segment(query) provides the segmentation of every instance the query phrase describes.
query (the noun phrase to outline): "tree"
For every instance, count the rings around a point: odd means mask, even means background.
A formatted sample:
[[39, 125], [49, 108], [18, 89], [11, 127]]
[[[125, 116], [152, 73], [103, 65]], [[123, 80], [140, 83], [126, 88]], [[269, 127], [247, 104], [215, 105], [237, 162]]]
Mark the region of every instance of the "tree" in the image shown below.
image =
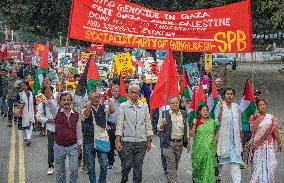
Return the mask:
[[67, 33], [70, 8], [71, 4], [71, 0], [5, 0], [0, 2], [0, 14], [4, 17], [5, 23], [9, 25], [13, 30], [20, 30], [24, 32], [30, 32], [42, 36], [46, 36], [50, 38], [56, 37], [58, 32], [61, 32], [66, 35]]

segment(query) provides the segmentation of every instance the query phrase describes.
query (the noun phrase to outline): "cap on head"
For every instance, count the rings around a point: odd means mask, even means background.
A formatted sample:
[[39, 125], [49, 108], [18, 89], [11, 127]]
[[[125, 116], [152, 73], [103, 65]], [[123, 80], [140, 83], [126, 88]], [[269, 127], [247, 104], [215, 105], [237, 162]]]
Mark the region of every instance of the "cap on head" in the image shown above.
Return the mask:
[[261, 91], [257, 90], [255, 90], [254, 95], [261, 95]]
[[222, 81], [222, 79], [220, 78], [216, 78], [215, 81], [216, 82]]

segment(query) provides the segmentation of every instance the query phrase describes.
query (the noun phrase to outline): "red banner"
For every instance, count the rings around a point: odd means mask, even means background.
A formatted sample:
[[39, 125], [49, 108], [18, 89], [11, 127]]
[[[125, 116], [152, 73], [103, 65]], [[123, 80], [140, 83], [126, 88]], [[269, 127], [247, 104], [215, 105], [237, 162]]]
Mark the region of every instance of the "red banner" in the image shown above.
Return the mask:
[[128, 47], [134, 47], [161, 50], [168, 50], [170, 48], [175, 51], [194, 52], [200, 52], [227, 53], [234, 52], [243, 53], [252, 51], [252, 33], [251, 16], [250, 1], [248, 0], [224, 6], [209, 9], [191, 10], [180, 12], [170, 12], [158, 11], [150, 9], [122, 0], [73, 0], [70, 16], [69, 29], [69, 36], [67, 37], [86, 41]]

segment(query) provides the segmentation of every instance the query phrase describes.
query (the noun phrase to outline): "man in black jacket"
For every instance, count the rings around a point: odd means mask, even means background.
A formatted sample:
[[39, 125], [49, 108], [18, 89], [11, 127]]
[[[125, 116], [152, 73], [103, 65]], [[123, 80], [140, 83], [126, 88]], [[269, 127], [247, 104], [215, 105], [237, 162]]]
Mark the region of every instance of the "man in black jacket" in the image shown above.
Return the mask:
[[167, 164], [167, 177], [169, 183], [177, 183], [177, 173], [179, 161], [183, 150], [184, 145], [189, 151], [190, 147], [188, 130], [186, 112], [179, 109], [179, 97], [175, 96], [169, 99], [170, 110], [165, 111], [164, 117], [159, 120], [157, 129], [161, 134], [160, 139], [161, 137], [161, 146], [163, 149], [163, 153], [165, 157]]

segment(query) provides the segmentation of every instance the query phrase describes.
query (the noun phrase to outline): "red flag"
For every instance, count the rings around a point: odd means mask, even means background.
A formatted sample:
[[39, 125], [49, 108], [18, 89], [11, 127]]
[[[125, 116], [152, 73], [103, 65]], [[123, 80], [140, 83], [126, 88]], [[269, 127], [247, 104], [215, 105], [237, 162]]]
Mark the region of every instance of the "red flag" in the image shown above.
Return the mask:
[[90, 63], [88, 69], [87, 79], [92, 80], [98, 80], [96, 81], [100, 80], [100, 78], [96, 65], [94, 60], [94, 56], [91, 56]]
[[188, 88], [188, 77], [185, 69], [182, 76], [181, 85], [181, 92], [185, 91], [183, 90], [187, 88]]
[[194, 88], [192, 96], [192, 100], [190, 102], [190, 109], [194, 110], [198, 110], [198, 108], [199, 106], [207, 103], [206, 96], [204, 91], [201, 85], [197, 88], [199, 89], [196, 91], [196, 87]]
[[251, 102], [255, 102], [255, 100], [251, 87], [249, 79], [246, 84], [245, 89], [243, 96], [244, 100], [250, 101]]
[[43, 52], [41, 57], [41, 61], [39, 63], [39, 67], [43, 69], [48, 69], [48, 57], [49, 49], [49, 45], [45, 45], [45, 48]]
[[215, 82], [212, 78], [211, 82], [212, 88], [212, 95], [213, 99], [218, 98], [219, 98], [219, 96], [215, 83]]
[[121, 73], [120, 78], [120, 96], [119, 101], [122, 103], [126, 101], [127, 101], [127, 97], [126, 90], [124, 82], [122, 75]]
[[199, 105], [202, 104], [206, 104], [207, 102], [206, 95], [202, 86], [200, 84], [199, 86], [197, 94], [197, 97], [198, 101], [197, 101]]
[[157, 83], [151, 96], [150, 103], [150, 108], [153, 109], [158, 108], [160, 107], [168, 104], [168, 99], [173, 96], [179, 96], [178, 85], [178, 76], [176, 68], [176, 64], [172, 55], [172, 53], [170, 49], [162, 66], [162, 68], [158, 77]]

